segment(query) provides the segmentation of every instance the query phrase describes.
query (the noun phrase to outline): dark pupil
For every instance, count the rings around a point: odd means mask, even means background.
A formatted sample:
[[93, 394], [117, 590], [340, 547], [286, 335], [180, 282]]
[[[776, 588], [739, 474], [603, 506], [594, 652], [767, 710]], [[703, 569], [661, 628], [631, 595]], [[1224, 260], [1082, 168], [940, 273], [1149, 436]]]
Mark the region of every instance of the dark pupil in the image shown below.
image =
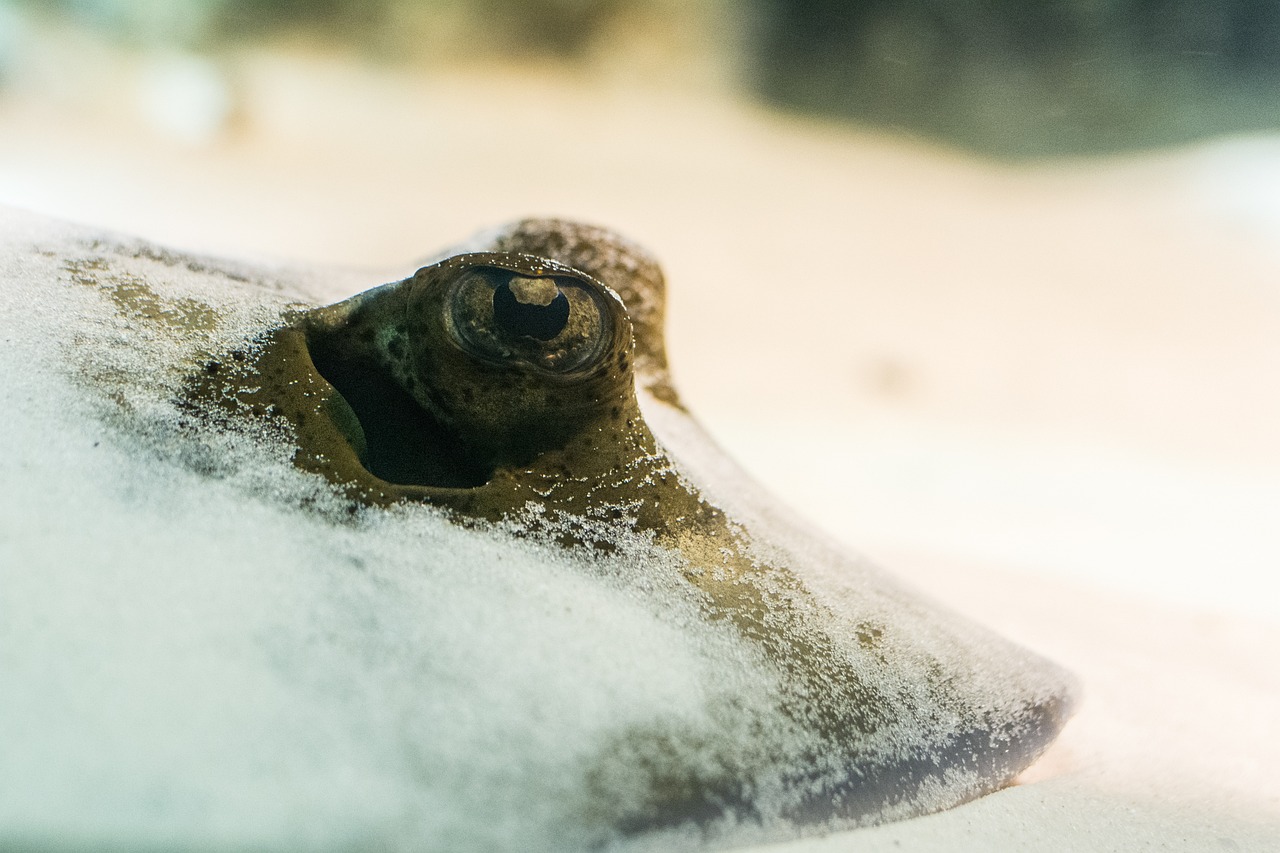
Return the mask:
[[493, 314], [495, 325], [512, 336], [526, 336], [545, 341], [555, 338], [567, 326], [570, 310], [568, 298], [557, 289], [556, 295], [547, 306], [521, 302], [506, 282], [494, 289], [493, 300]]

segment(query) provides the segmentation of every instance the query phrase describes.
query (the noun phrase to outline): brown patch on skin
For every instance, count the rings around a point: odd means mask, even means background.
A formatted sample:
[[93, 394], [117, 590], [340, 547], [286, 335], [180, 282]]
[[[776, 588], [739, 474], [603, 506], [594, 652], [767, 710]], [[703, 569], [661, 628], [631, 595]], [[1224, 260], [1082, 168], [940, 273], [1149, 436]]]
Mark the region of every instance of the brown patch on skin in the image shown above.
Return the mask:
[[645, 390], [655, 399], [687, 414], [687, 410], [674, 387], [668, 381], [656, 381], [645, 386]]
[[206, 332], [214, 330], [218, 324], [218, 314], [210, 307], [196, 300], [187, 298], [163, 299], [139, 276], [129, 273], [114, 271], [106, 258], [96, 257], [85, 259], [67, 261], [64, 266], [74, 283], [98, 289], [112, 299], [120, 313], [137, 318], [149, 323], [161, 324], [177, 330]]
[[867, 623], [862, 623], [857, 626], [855, 634], [860, 645], [865, 649], [872, 650], [879, 648], [884, 632], [881, 627]]

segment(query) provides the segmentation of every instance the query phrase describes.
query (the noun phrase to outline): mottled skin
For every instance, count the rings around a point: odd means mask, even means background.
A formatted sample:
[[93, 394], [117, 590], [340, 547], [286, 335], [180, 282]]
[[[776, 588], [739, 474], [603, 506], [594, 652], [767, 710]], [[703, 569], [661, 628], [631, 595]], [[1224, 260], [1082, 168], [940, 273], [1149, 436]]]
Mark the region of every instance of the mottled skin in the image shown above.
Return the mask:
[[[827, 633], [828, 615], [789, 568], [759, 562], [750, 556], [751, 536], [705, 499], [668, 458], [641, 415], [636, 386], [666, 405], [681, 407], [668, 378], [662, 338], [663, 279], [649, 256], [607, 231], [553, 220], [528, 220], [499, 235], [488, 252], [458, 255], [336, 305], [297, 313], [250, 357], [253, 383], [231, 381], [213, 371], [203, 379], [201, 395], [229, 396], [250, 412], [283, 415], [297, 438], [296, 465], [323, 475], [358, 502], [377, 506], [415, 500], [446, 508], [461, 521], [554, 521], [566, 547], [609, 547], [583, 523], [580, 534], [563, 534], [579, 518], [643, 533], [686, 558], [685, 581], [696, 591], [707, 619], [727, 622], [766, 656], [781, 674], [780, 711], [814, 738], [809, 753], [782, 759], [795, 789], [789, 815], [804, 822], [836, 817], [873, 820], [883, 809], [911, 799], [932, 774], [946, 768], [972, 771], [981, 779], [972, 796], [1004, 785], [1049, 743], [1069, 711], [1061, 702], [1026, 707], [1022, 718], [1032, 736], [1008, 743], [980, 715], [942, 749], [881, 765], [862, 753], [863, 740], [898, 714], [893, 700], [857, 677], [843, 648]], [[685, 767], [659, 743], [651, 748], [649, 803], [615, 819], [623, 830], [752, 813], [752, 768], [727, 759], [719, 770]], [[577, 297], [562, 333], [547, 340], [522, 331], [557, 332], [561, 315], [551, 316], [558, 292]], [[942, 672], [926, 688], [944, 704], [950, 688]], [[864, 648], [874, 650], [882, 627], [871, 625], [859, 637]], [[524, 313], [521, 320], [498, 314], [503, 302]]]

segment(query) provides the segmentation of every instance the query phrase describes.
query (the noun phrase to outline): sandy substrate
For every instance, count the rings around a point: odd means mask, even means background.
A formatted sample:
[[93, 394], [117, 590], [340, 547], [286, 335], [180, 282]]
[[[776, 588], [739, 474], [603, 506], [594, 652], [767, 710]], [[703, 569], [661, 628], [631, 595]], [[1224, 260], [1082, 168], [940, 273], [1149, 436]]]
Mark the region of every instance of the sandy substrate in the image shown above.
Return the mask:
[[1280, 141], [1251, 140], [1113, 162], [1013, 171], [914, 143], [784, 118], [717, 97], [608, 86], [546, 73], [407, 76], [307, 60], [246, 57], [230, 66], [239, 105], [226, 132], [197, 145], [151, 131], [131, 106], [132, 64], [114, 65], [111, 102], [90, 82], [0, 100], [0, 201], [145, 236], [184, 249], [365, 267], [369, 284], [403, 276], [417, 259], [478, 229], [528, 214], [559, 214], [610, 225], [645, 243], [666, 261], [671, 285], [670, 347], [678, 379], [695, 412], [760, 478], [833, 533], [960, 610], [1074, 669], [1086, 687], [1083, 711], [1022, 785], [934, 817], [770, 848], [781, 850], [1280, 850], [1280, 662], [1280, 544], [1280, 442]]

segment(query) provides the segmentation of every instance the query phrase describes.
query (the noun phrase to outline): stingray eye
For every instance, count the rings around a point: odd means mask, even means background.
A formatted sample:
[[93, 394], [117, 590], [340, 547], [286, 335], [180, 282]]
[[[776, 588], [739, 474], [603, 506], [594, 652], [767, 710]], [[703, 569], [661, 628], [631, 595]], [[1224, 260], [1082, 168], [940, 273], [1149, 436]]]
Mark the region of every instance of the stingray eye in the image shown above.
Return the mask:
[[499, 285], [494, 290], [492, 300], [494, 325], [511, 336], [525, 336], [548, 342], [561, 334], [567, 325], [571, 312], [569, 300], [552, 278], [527, 278], [514, 276], [509, 280]]
[[589, 369], [607, 349], [613, 334], [608, 297], [593, 283], [564, 274], [531, 276], [492, 267], [480, 267], [469, 270], [453, 284], [446, 304], [452, 336], [462, 349], [475, 357], [492, 362], [522, 362], [557, 374]]

